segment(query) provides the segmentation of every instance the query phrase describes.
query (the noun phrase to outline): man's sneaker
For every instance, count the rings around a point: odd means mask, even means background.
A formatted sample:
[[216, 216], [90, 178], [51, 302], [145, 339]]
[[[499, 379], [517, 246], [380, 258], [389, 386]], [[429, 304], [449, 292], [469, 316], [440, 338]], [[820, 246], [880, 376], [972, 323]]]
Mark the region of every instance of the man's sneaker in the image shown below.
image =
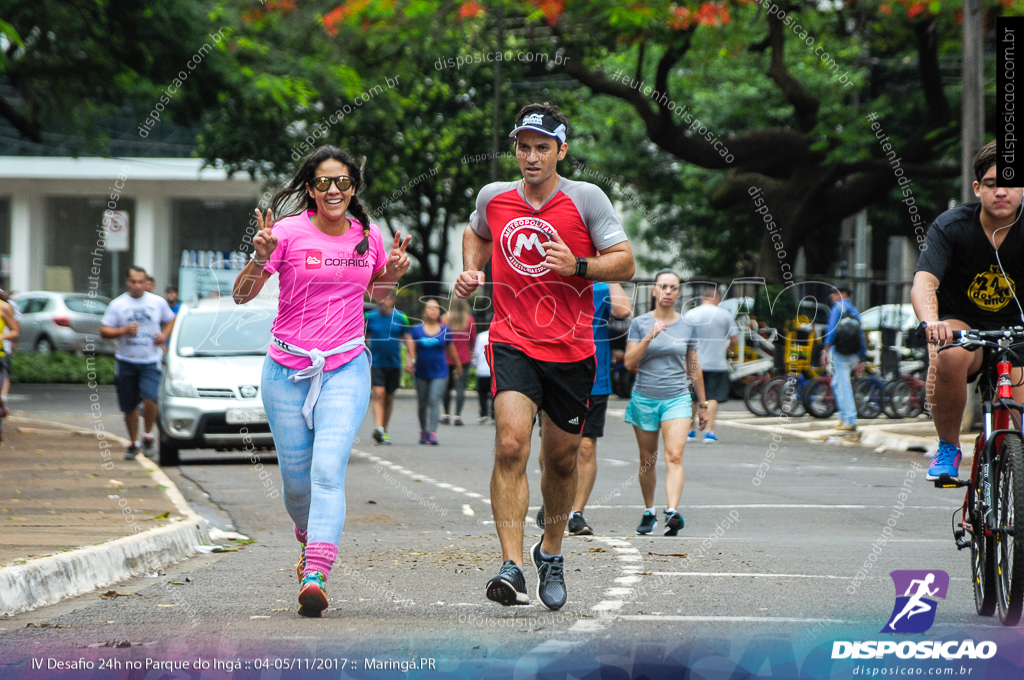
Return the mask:
[[665, 536], [677, 536], [680, 529], [684, 527], [685, 523], [682, 515], [678, 511], [669, 513], [666, 509], [666, 530], [664, 533]]
[[545, 506], [541, 505], [538, 511], [536, 519], [538, 527], [543, 528], [544, 526], [545, 516], [544, 507]]
[[958, 469], [962, 456], [962, 452], [951, 443], [946, 441], [940, 440], [939, 447], [926, 474], [926, 480], [929, 481], [937, 480], [942, 474], [947, 474], [952, 478], [958, 478]]
[[687, 439], [687, 441], [694, 441], [697, 439], [697, 435], [696, 430], [691, 429], [688, 434]]
[[488, 424], [490, 420], [489, 416], [480, 416], [478, 419], [478, 424], [483, 425]]
[[464, 423], [460, 415], [456, 415], [454, 416], [453, 417], [453, 425], [456, 426], [464, 426]]
[[646, 511], [645, 512], [637, 529], [637, 534], [644, 535], [648, 535], [652, 533], [657, 524], [656, 514]]
[[144, 435], [142, 442], [142, 448], [144, 452], [149, 453], [153, 451], [155, 443], [155, 438], [151, 435]]
[[439, 445], [439, 443], [437, 439], [436, 433], [429, 433], [428, 444], [431, 445], [435, 446]]
[[391, 445], [392, 441], [389, 436], [386, 432], [383, 432], [380, 444], [385, 445]]
[[134, 460], [139, 452], [138, 447], [133, 443], [126, 448], [124, 459], [127, 460]]
[[513, 561], [507, 560], [503, 565], [499, 573], [488, 581], [486, 587], [486, 597], [505, 606], [529, 604], [529, 597], [526, 590], [524, 571]]
[[315, 571], [304, 575], [300, 585], [300, 592], [298, 598], [300, 605], [298, 615], [309, 617], [320, 617], [323, 610], [327, 608], [328, 602], [325, 584], [325, 575], [321, 572]]
[[714, 433], [708, 430], [705, 434], [703, 441], [706, 444], [710, 444], [719, 443], [720, 440], [716, 437]]
[[301, 586], [305, 571], [305, 553], [306, 543], [300, 543], [300, 554], [299, 559], [296, 565], [296, 573], [298, 581]]
[[373, 438], [378, 444], [382, 444], [386, 435], [383, 427], [376, 427], [373, 433]]
[[420, 432], [419, 444], [429, 444], [429, 433], [422, 429]]
[[577, 535], [593, 535], [593, 531], [581, 513], [575, 513], [568, 521], [567, 529], [570, 534]]
[[558, 610], [566, 603], [567, 594], [564, 579], [564, 561], [562, 556], [556, 556], [549, 559], [543, 559], [540, 554], [542, 541], [538, 541], [531, 549], [531, 558], [538, 571], [538, 577], [537, 596], [546, 607], [552, 610]]
[[446, 425], [450, 424], [450, 416], [447, 414], [442, 414], [440, 417], [439, 422], [442, 424], [446, 424]]

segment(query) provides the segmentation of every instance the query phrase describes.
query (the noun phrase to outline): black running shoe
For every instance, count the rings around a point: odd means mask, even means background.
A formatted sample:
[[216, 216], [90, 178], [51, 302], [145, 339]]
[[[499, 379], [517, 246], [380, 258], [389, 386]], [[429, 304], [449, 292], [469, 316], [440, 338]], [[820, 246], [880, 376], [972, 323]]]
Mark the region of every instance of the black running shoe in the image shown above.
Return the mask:
[[545, 506], [541, 505], [536, 518], [537, 523], [538, 527], [543, 528], [544, 524], [544, 507]]
[[538, 578], [537, 595], [543, 605], [552, 610], [558, 610], [566, 603], [567, 594], [564, 579], [564, 559], [560, 556], [553, 557], [549, 560], [541, 558], [540, 549], [542, 541], [538, 541], [531, 549], [531, 558], [538, 571]]
[[142, 448], [145, 453], [150, 453], [153, 451], [155, 443], [155, 437], [151, 436], [144, 436], [142, 443]]
[[139, 448], [132, 444], [126, 448], [124, 456], [125, 460], [134, 460], [139, 452]]
[[640, 523], [638, 526], [636, 532], [641, 535], [647, 535], [651, 534], [657, 525], [656, 514], [646, 511], [645, 512]]
[[681, 513], [675, 512], [670, 513], [666, 511], [666, 530], [664, 533], [665, 536], [677, 536], [680, 529], [684, 527], [685, 523]]
[[568, 521], [567, 529], [570, 534], [577, 535], [593, 535], [593, 531], [581, 513], [576, 513]]
[[513, 561], [507, 560], [503, 565], [499, 573], [487, 582], [486, 589], [486, 594], [489, 599], [505, 606], [529, 604], [529, 597], [526, 590], [524, 571]]

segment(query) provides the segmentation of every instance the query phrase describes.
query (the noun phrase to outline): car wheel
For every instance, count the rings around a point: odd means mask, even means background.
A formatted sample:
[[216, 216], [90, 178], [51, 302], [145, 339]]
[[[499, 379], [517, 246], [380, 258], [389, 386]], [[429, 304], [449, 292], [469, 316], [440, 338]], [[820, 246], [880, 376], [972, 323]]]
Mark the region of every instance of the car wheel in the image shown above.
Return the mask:
[[55, 351], [55, 347], [52, 341], [47, 336], [43, 336], [36, 342], [35, 349], [36, 352], [44, 354], [50, 354]]
[[176, 442], [165, 436], [161, 433], [159, 440], [159, 456], [158, 463], [162, 466], [177, 466], [179, 462], [180, 445]]

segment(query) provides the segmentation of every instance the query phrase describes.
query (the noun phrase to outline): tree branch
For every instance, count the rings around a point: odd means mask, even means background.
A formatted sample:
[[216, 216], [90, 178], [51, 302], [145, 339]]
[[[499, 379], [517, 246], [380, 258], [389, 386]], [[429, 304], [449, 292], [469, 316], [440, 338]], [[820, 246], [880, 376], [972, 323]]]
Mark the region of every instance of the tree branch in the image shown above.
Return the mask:
[[771, 60], [767, 74], [780, 89], [786, 98], [794, 108], [794, 115], [797, 121], [798, 127], [802, 132], [808, 132], [816, 126], [820, 104], [789, 72], [785, 64], [785, 28], [783, 23], [776, 14], [768, 16], [769, 28], [769, 41], [771, 49]]
[[34, 142], [38, 143], [42, 143], [41, 130], [41, 126], [35, 121], [31, 120], [20, 113], [4, 98], [0, 96], [0, 115], [8, 120], [14, 128], [27, 138]]
[[917, 40], [918, 62], [921, 83], [927, 106], [927, 114], [923, 125], [929, 128], [943, 125], [951, 120], [950, 107], [943, 87], [938, 58], [938, 30], [935, 18], [933, 18], [926, 21], [916, 22], [913, 26]]

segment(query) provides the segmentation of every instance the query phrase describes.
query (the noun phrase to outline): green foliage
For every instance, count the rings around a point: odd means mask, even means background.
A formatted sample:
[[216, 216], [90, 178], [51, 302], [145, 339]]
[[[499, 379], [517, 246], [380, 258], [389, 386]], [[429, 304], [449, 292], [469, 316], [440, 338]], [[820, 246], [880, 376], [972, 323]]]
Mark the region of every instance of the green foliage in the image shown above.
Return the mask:
[[39, 383], [43, 384], [62, 383], [85, 384], [90, 382], [89, 373], [95, 373], [95, 382], [106, 385], [113, 384], [115, 364], [114, 357], [106, 355], [79, 355], [61, 352], [46, 354], [31, 352], [17, 352], [10, 356], [11, 383]]

